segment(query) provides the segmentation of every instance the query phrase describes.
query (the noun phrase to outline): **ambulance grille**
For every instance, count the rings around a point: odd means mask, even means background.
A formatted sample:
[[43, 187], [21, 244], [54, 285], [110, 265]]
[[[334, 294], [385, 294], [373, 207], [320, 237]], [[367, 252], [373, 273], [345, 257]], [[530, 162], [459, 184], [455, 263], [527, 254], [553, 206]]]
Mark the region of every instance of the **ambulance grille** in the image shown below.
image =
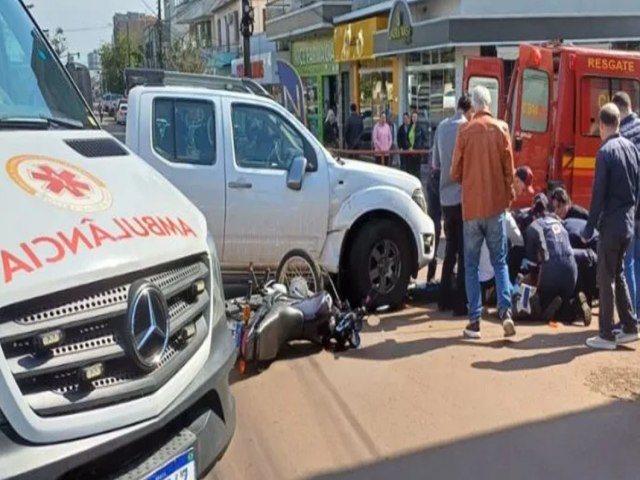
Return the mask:
[[[57, 416], [88, 410], [141, 397], [155, 392], [180, 370], [201, 345], [209, 332], [211, 299], [208, 260], [203, 257], [192, 257], [171, 264], [37, 299], [3, 308], [0, 312], [0, 346], [21, 393], [34, 412], [41, 416]], [[131, 335], [127, 317], [129, 291], [131, 284], [143, 279], [160, 288], [167, 300], [169, 308], [169, 340], [158, 365], [153, 371], [143, 371], [126, 350], [125, 335]], [[44, 333], [62, 333], [62, 341], [45, 349], [36, 339]], [[82, 368], [102, 364], [103, 374], [91, 380], [81, 379]], [[205, 288], [195, 288], [203, 282]]]

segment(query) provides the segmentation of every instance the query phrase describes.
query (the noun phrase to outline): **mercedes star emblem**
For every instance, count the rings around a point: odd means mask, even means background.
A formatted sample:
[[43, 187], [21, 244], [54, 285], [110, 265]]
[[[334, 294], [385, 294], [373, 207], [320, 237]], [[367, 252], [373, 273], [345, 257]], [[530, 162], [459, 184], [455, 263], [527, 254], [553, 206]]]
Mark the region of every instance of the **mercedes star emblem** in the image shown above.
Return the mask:
[[134, 283], [130, 286], [126, 330], [124, 339], [128, 352], [138, 366], [144, 370], [152, 370], [158, 366], [167, 347], [170, 333], [169, 320], [169, 311], [167, 301], [162, 291], [152, 283], [143, 281]]

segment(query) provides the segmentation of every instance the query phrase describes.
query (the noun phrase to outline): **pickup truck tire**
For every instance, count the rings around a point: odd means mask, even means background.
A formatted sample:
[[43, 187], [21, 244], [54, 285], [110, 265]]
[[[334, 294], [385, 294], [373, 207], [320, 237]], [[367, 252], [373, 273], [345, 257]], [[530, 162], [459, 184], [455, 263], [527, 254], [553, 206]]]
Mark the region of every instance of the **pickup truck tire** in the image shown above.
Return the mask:
[[[411, 260], [410, 243], [403, 230], [397, 223], [391, 220], [376, 220], [363, 226], [357, 235], [350, 251], [347, 274], [350, 296], [353, 304], [359, 305], [372, 293], [373, 301], [368, 307], [372, 309], [383, 306], [394, 308], [400, 305], [405, 297], [411, 274]], [[375, 287], [380, 284], [380, 288]]]

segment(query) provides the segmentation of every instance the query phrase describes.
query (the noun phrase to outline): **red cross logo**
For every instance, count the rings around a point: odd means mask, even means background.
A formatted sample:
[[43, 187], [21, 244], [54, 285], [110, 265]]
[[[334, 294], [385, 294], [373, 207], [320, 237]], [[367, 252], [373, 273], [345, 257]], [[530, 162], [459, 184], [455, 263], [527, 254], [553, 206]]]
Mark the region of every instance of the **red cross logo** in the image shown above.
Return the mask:
[[76, 198], [85, 198], [87, 192], [91, 191], [91, 186], [86, 183], [76, 179], [77, 175], [68, 170], [62, 169], [57, 171], [48, 165], [40, 165], [37, 169], [31, 171], [31, 175], [34, 180], [38, 180], [46, 183], [45, 189], [57, 195], [66, 191]]

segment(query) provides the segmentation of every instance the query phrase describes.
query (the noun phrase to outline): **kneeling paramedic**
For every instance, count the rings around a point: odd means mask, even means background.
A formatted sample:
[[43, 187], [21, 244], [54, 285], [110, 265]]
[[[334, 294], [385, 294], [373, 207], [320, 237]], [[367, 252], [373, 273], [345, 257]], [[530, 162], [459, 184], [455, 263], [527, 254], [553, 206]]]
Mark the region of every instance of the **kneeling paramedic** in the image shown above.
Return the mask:
[[546, 322], [550, 322], [562, 307], [570, 308], [577, 284], [578, 270], [568, 235], [559, 218], [550, 214], [545, 214], [535, 220], [528, 228], [525, 235], [525, 247], [527, 260], [537, 271], [537, 281], [532, 282], [536, 289], [536, 293], [532, 301], [533, 315]]

